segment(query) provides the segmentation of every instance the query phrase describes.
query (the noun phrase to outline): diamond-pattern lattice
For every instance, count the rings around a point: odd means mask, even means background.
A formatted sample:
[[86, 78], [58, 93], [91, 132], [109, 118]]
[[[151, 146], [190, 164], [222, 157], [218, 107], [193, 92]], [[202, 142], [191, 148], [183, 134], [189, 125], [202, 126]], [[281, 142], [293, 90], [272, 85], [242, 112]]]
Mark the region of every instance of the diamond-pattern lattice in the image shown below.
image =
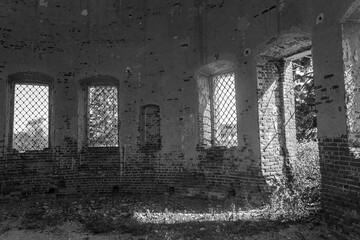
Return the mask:
[[235, 86], [234, 73], [230, 73], [226, 74], [218, 75], [213, 78], [213, 88], [214, 92], [213, 96], [214, 106], [214, 135], [215, 145], [220, 146], [232, 147], [237, 145], [237, 122], [236, 109]]
[[88, 96], [88, 147], [114, 147], [118, 146], [118, 92], [116, 87], [112, 86], [90, 86]]
[[13, 131], [13, 148], [21, 152], [29, 150], [41, 150], [48, 147], [49, 143], [49, 86], [45, 85], [19, 84], [15, 84], [14, 97], [14, 108]]

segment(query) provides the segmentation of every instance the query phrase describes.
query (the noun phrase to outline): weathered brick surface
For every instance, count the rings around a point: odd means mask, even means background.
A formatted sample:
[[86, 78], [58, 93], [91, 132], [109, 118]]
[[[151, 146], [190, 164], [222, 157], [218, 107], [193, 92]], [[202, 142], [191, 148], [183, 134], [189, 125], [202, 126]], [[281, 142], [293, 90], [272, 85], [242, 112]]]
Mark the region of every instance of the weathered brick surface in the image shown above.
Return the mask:
[[359, 149], [349, 146], [349, 141], [347, 136], [336, 138], [329, 138], [321, 139], [319, 143], [320, 157], [320, 162], [322, 177], [322, 206], [325, 213], [325, 217], [339, 235], [345, 236], [349, 239], [355, 239], [359, 238], [360, 214], [358, 210], [360, 207], [360, 176]]
[[2, 174], [1, 195], [5, 195], [6, 198], [17, 198], [30, 196], [47, 192], [49, 187], [50, 175], [52, 172], [52, 155], [50, 150], [47, 150], [30, 153], [21, 153], [9, 152], [2, 160]]
[[[338, 224], [344, 236], [355, 238], [359, 236], [358, 209], [358, 174], [357, 123], [346, 122], [346, 111], [350, 120], [357, 119], [358, 111], [357, 97], [344, 108], [344, 67], [340, 17], [347, 12], [352, 1], [328, 0], [325, 8], [323, 1], [241, 1], [235, 0], [181, 1], [132, 1], [128, 0], [84, 1], [23, 1], [9, 0], [0, 2], [0, 197], [9, 198], [45, 193], [68, 194], [126, 192], [149, 193], [179, 193], [189, 195], [225, 196], [236, 195], [243, 198], [261, 198], [261, 192], [266, 188], [265, 177], [283, 173], [283, 162], [292, 162], [292, 139], [293, 133], [291, 87], [285, 67], [277, 62], [257, 65], [256, 58], [261, 52], [273, 60], [292, 53], [300, 48], [308, 48], [312, 39], [323, 179], [323, 206], [330, 222]], [[40, 152], [17, 153], [9, 150], [10, 122], [8, 75], [24, 72], [44, 73], [54, 80], [52, 136], [50, 148]], [[203, 148], [203, 130], [197, 73], [202, 67], [222, 61], [232, 61], [236, 78], [239, 146], [231, 149]], [[119, 89], [119, 148], [97, 150], [85, 148], [79, 111], [82, 107], [80, 80], [86, 78], [92, 78], [100, 75], [110, 76], [117, 80]], [[156, 133], [148, 135], [157, 143], [152, 148], [141, 140], [141, 106], [158, 105], [160, 114], [148, 123], [156, 125]], [[358, 31], [350, 40], [350, 61], [345, 61], [345, 72], [355, 76], [360, 71], [351, 68], [358, 65], [356, 46]], [[358, 93], [356, 80], [351, 89]], [[326, 17], [316, 22], [321, 14]], [[346, 78], [348, 84], [355, 78]], [[278, 47], [277, 40], [285, 44]], [[160, 121], [160, 135], [157, 127]]]
[[281, 177], [282, 173], [283, 159], [281, 146], [283, 137], [281, 129], [282, 125], [280, 100], [279, 71], [275, 63], [267, 62], [264, 64], [258, 64], [257, 70], [258, 80], [258, 94], [259, 116], [259, 122], [260, 140], [262, 164], [262, 168], [264, 175], [269, 177], [277, 175]]
[[265, 176], [269, 178], [276, 176], [287, 176], [291, 175], [291, 167], [296, 159], [295, 155], [296, 151], [296, 135], [295, 112], [294, 87], [292, 67], [290, 62], [279, 61], [275, 62], [270, 62], [262, 59], [258, 59], [257, 74], [258, 72], [258, 93], [259, 115], [259, 125], [262, 166], [262, 170]]

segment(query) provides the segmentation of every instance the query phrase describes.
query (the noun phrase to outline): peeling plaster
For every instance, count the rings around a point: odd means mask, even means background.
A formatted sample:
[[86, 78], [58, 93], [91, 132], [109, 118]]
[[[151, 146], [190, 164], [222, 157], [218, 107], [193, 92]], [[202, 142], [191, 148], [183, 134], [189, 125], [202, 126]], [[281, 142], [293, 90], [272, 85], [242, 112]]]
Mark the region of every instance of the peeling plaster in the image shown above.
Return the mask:
[[[172, 7], [168, 3], [157, 1], [151, 7], [156, 7], [159, 12], [150, 9], [150, 1], [128, 1], [116, 0], [98, 10], [94, 4], [59, 1], [61, 4], [48, 4], [49, 0], [22, 1], [24, 4], [13, 4], [12, 1], [4, 1], [0, 10], [4, 16], [3, 28], [0, 29], [4, 53], [0, 69], [5, 75], [14, 69], [33, 68], [34, 65], [40, 71], [50, 72], [58, 79], [55, 83], [55, 104], [61, 103], [54, 113], [55, 144], [49, 155], [38, 161], [54, 162], [54, 173], [64, 176], [64, 181], [69, 181], [69, 191], [73, 191], [71, 185], [79, 184], [84, 192], [96, 190], [111, 191], [112, 184], [117, 185], [121, 173], [124, 190], [138, 192], [143, 190], [160, 193], [168, 188], [168, 184], [174, 184], [172, 187], [187, 192], [182, 183], [170, 182], [175, 179], [181, 179], [182, 173], [190, 169], [195, 177], [191, 181], [200, 182], [195, 178], [200, 176], [212, 180], [201, 184], [206, 191], [213, 179], [226, 193], [230, 180], [235, 186], [238, 196], [242, 196], [241, 191], [251, 185], [257, 185], [261, 170], [272, 170], [263, 172], [264, 177], [270, 173], [281, 173], [281, 151], [276, 133], [282, 131], [276, 117], [281, 114], [272, 108], [279, 109], [277, 105], [278, 92], [276, 67], [266, 65], [260, 72], [263, 80], [258, 82], [258, 92], [265, 93], [257, 107], [255, 63], [262, 65], [262, 60], [255, 62], [256, 54], [264, 57], [259, 59], [282, 58], [311, 47], [311, 39], [314, 39], [315, 59], [318, 66], [314, 71], [319, 75], [319, 97], [325, 97], [319, 105], [323, 136], [334, 132], [346, 133], [340, 130], [346, 125], [339, 111], [344, 112], [343, 102], [343, 80], [341, 75], [343, 63], [340, 54], [334, 55], [332, 46], [339, 46], [341, 39], [336, 25], [313, 27], [315, 23], [320, 24], [325, 19], [321, 11], [328, 14], [326, 21], [338, 23], [338, 9], [331, 9], [340, 5], [339, 1], [308, 1], [309, 7], [302, 7], [297, 1], [275, 0], [274, 1], [250, 1], [247, 4], [240, 3], [241, 1], [223, 5], [226, 10], [216, 10], [223, 3], [206, 5], [206, 1], [189, 2], [182, 9]], [[119, 95], [124, 106], [119, 109], [124, 124], [119, 135], [123, 141], [117, 152], [110, 152], [106, 157], [104, 152], [87, 152], [83, 155], [82, 138], [86, 131], [84, 126], [78, 126], [78, 103], [77, 79], [97, 72], [112, 72], [120, 77], [132, 77], [121, 81], [124, 94]], [[196, 148], [198, 138], [200, 139], [198, 112], [203, 113], [209, 104], [209, 82], [207, 76], [220, 72], [222, 69], [233, 69], [241, 64], [241, 71], [247, 74], [239, 74], [240, 108], [244, 125], [239, 127], [239, 149], [229, 149], [223, 153], [217, 150], [205, 151]], [[156, 102], [164, 108], [162, 132], [166, 141], [160, 152], [151, 156], [140, 155], [137, 147], [137, 108], [141, 99], [142, 104]], [[360, 48], [358, 44], [358, 29], [351, 41], [344, 41], [345, 83], [349, 85], [348, 92], [353, 93], [347, 106], [351, 112], [347, 115], [358, 122], [360, 105]], [[339, 156], [330, 154], [344, 152], [347, 139], [323, 140], [320, 146], [323, 155], [329, 159], [325, 166], [338, 167], [339, 165], [330, 163]], [[201, 69], [206, 76], [188, 77], [198, 66], [204, 64], [202, 56], [215, 56], [217, 60], [230, 53], [238, 60], [234, 65], [220, 60]], [[45, 13], [40, 20], [36, 14], [33, 17], [22, 14], [9, 16], [13, 12], [24, 12], [36, 5], [38, 8], [49, 7], [40, 11]], [[353, 1], [351, 9], [345, 14], [356, 19], [359, 13], [360, 0]], [[351, 159], [348, 153], [346, 159], [341, 161], [342, 166], [355, 163], [348, 175], [359, 173], [355, 166], [358, 159]], [[86, 173], [101, 177], [94, 185], [91, 178], [88, 185], [80, 184]], [[15, 164], [26, 164], [26, 159], [6, 160], [6, 167], [19, 169]], [[6, 101], [6, 78], [1, 82], [0, 95], [3, 103]], [[332, 131], [324, 119], [336, 118], [334, 122], [340, 126], [334, 126], [335, 131]], [[349, 131], [360, 132], [360, 124], [351, 121]], [[55, 23], [53, 28], [38, 27], [38, 22]], [[0, 158], [5, 156], [4, 140], [0, 139]], [[54, 176], [38, 175], [41, 184]], [[83, 170], [89, 162], [100, 170]], [[276, 155], [266, 164], [259, 157]], [[292, 115], [294, 109], [284, 108], [286, 116]], [[325, 151], [321, 147], [328, 147], [327, 140], [335, 150]], [[8, 120], [5, 117], [0, 118], [3, 127]], [[309, 9], [325, 9], [314, 14]], [[181, 121], [178, 120], [178, 109], [181, 110]], [[0, 129], [0, 136], [4, 136], [4, 127]], [[266, 152], [260, 152], [260, 147], [266, 148]], [[1, 113], [5, 113], [5, 107], [1, 106]], [[301, 31], [311, 31], [312, 36]], [[258, 115], [264, 118], [260, 119], [260, 133]], [[333, 201], [330, 196], [325, 203]], [[26, 177], [22, 183], [30, 182]], [[357, 187], [356, 182], [348, 185]], [[148, 53], [157, 53], [151, 57]], [[66, 17], [66, 24], [61, 24]], [[345, 203], [353, 206], [353, 202]], [[16, 154], [9, 157], [17, 158]], [[77, 168], [83, 168], [79, 173]], [[326, 179], [332, 174], [325, 175]]]

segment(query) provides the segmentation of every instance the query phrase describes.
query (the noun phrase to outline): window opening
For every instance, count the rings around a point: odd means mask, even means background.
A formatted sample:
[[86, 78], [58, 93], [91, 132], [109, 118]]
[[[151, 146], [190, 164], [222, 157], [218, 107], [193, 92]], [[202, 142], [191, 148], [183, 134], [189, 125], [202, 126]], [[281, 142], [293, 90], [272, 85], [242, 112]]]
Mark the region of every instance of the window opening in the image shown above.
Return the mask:
[[91, 147], [118, 147], [118, 91], [117, 87], [111, 86], [89, 86], [88, 89], [88, 146]]
[[[296, 186], [307, 186], [304, 189], [302, 194], [306, 195], [309, 189], [313, 192], [320, 188], [321, 177], [320, 172], [319, 151], [317, 139], [317, 117], [315, 105], [315, 91], [313, 69], [313, 63], [311, 53], [310, 51], [300, 54], [300, 57], [296, 58], [296, 54], [291, 60], [293, 73], [294, 86], [295, 108], [296, 136], [297, 143], [296, 146], [296, 160], [292, 164], [292, 173]], [[319, 204], [319, 195], [314, 193], [311, 199], [311, 204]]]
[[[211, 85], [212, 93], [211, 95], [210, 114], [205, 115], [205, 118], [209, 118], [212, 119], [211, 123], [211, 130], [213, 138], [212, 141], [212, 145], [230, 147], [237, 146], [237, 121], [236, 108], [235, 85], [235, 80], [234, 73], [227, 73], [212, 77]], [[207, 128], [206, 131], [210, 131]]]
[[49, 147], [49, 85], [19, 84], [15, 84], [14, 93], [14, 105], [13, 128], [13, 148], [21, 152], [29, 150], [41, 150]]
[[296, 137], [298, 142], [309, 141], [317, 141], [317, 123], [316, 119], [315, 98], [314, 84], [313, 71], [312, 58], [310, 54], [305, 56], [294, 60], [292, 62], [294, 81], [295, 106], [296, 128]]

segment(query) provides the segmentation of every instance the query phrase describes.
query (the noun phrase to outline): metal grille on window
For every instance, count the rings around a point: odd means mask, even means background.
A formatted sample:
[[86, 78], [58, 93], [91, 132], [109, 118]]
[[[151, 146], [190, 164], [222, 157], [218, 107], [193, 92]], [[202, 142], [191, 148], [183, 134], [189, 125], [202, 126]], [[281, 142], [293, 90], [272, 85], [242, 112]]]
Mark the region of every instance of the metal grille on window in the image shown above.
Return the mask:
[[231, 147], [237, 145], [237, 122], [236, 107], [235, 88], [235, 84], [234, 73], [229, 73], [227, 74], [218, 75], [213, 77], [213, 86], [214, 94], [213, 92], [214, 112], [214, 140], [216, 146], [222, 146]]
[[14, 99], [14, 108], [13, 131], [13, 148], [21, 152], [29, 150], [41, 150], [49, 146], [49, 86], [45, 85], [15, 84]]
[[118, 92], [116, 87], [110, 86], [90, 86], [88, 94], [88, 147], [114, 147], [118, 146]]

